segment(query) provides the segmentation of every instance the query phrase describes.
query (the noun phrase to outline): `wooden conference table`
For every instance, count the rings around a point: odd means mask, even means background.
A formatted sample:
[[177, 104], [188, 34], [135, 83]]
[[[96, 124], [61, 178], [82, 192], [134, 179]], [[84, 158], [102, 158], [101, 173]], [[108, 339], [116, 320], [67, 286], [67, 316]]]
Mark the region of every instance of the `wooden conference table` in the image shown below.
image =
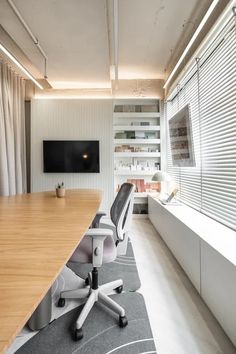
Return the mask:
[[28, 320], [43, 298], [48, 291], [84, 235], [99, 208], [102, 196], [101, 192], [96, 190], [81, 190], [67, 190], [65, 198], [55, 198], [55, 192], [48, 192], [36, 193], [7, 197], [0, 197], [0, 354], [5, 351]]

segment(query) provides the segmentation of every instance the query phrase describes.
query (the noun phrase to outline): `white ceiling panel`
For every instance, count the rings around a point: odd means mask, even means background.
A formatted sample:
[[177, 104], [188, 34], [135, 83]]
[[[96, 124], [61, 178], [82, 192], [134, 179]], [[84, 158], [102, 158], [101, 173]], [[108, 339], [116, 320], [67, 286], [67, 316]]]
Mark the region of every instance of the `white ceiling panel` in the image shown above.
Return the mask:
[[[119, 79], [141, 79], [150, 80], [166, 78], [173, 63], [177, 59], [202, 17], [212, 0], [118, 0], [118, 43], [114, 43], [112, 32], [114, 21], [113, 12], [106, 10], [112, 8], [113, 0], [10, 0], [13, 1], [39, 42], [48, 57], [48, 80], [54, 89], [91, 89], [106, 89], [111, 87], [110, 66], [114, 66], [114, 48], [118, 48], [118, 67]], [[43, 58], [8, 3], [9, 0], [0, 0], [0, 23], [43, 75], [44, 65]]]
[[[14, 0], [14, 2], [32, 31], [38, 39], [48, 57], [48, 78], [50, 83], [56, 82], [56, 86], [61, 83], [64, 89], [67, 85], [82, 87], [110, 87], [109, 74], [109, 59], [108, 36], [106, 21], [106, 15], [105, 0], [45, 0]], [[14, 28], [17, 21], [9, 23], [5, 16], [5, 20], [1, 21], [3, 26], [13, 38], [30, 57], [33, 56], [29, 52], [29, 47], [26, 43], [25, 36]]]
[[199, 19], [195, 19], [196, 13], [196, 9], [200, 10], [200, 8], [211, 1], [190, 0], [119, 0], [119, 78], [124, 79], [129, 78], [158, 79], [166, 77], [165, 70], [181, 38], [185, 35], [185, 31], [189, 25], [194, 28]]

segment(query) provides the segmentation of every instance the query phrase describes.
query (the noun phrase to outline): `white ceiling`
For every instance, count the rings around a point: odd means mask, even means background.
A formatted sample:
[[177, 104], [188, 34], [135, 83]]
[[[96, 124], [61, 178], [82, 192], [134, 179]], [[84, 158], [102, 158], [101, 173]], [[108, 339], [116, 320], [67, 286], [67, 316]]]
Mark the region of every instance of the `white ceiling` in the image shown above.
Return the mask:
[[148, 0], [144, 1], [140, 0], [120, 0], [119, 13], [119, 78], [126, 78], [165, 79], [165, 70], [173, 51], [183, 34], [183, 26], [191, 17], [193, 11], [199, 1], [197, 0]]
[[[113, 23], [113, 17], [106, 7], [114, 0], [14, 0], [14, 2], [32, 31], [39, 40], [40, 44], [48, 56], [48, 80], [54, 88], [111, 88], [110, 68], [112, 64], [114, 40], [111, 35], [112, 31], [110, 27]], [[119, 79], [165, 79], [174, 59], [195, 28], [212, 0], [118, 0], [118, 44], [118, 65]], [[18, 20], [6, 0], [0, 0], [0, 22], [3, 27], [22, 49], [34, 64], [43, 74], [43, 58]]]

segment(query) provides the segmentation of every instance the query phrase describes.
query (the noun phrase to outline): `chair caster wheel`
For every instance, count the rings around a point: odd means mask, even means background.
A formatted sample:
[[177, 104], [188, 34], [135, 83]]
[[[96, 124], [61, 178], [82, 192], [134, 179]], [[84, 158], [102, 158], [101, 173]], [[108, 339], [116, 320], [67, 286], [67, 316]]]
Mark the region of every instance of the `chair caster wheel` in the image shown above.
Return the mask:
[[122, 328], [126, 327], [128, 325], [128, 321], [126, 316], [120, 316], [119, 319], [119, 326]]
[[88, 276], [85, 280], [85, 285], [88, 286], [89, 284], [89, 280]]
[[120, 286], [114, 289], [117, 293], [122, 293], [123, 289], [123, 285]]
[[58, 303], [58, 305], [56, 306], [60, 307], [64, 307], [65, 305], [65, 299], [63, 298], [59, 298]]
[[77, 341], [81, 340], [83, 337], [83, 333], [82, 328], [78, 329], [75, 329], [74, 336], [74, 340]]

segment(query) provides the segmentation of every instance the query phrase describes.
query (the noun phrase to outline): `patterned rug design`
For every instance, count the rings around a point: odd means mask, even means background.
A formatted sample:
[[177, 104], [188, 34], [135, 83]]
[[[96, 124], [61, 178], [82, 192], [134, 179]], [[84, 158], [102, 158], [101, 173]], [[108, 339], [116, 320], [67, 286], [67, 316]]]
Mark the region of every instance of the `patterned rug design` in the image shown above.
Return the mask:
[[95, 305], [84, 324], [83, 329], [84, 337], [81, 341], [75, 342], [72, 338], [73, 329], [75, 321], [83, 306], [81, 306], [65, 314], [41, 331], [18, 350], [16, 354], [49, 354], [53, 353], [60, 354], [120, 354], [156, 353], [155, 345], [150, 326], [144, 300], [141, 294], [135, 293], [124, 293], [120, 294], [112, 295], [113, 299], [126, 309], [127, 315], [129, 322], [128, 326], [124, 328], [118, 327], [118, 316], [98, 303]]
[[[76, 354], [78, 350], [70, 352], [75, 343], [72, 339], [69, 331], [70, 323], [74, 323], [73, 319], [81, 309], [83, 301], [77, 300], [66, 301], [65, 308], [58, 308], [57, 304], [59, 297], [61, 291], [76, 288], [82, 288], [84, 285], [84, 279], [90, 270], [90, 266], [82, 265], [83, 269], [79, 270], [73, 263], [64, 268], [52, 287], [52, 321], [49, 326], [39, 332], [32, 332], [26, 325], [17, 337], [13, 345], [8, 349], [7, 354], [20, 353], [44, 354], [59, 353], [67, 354], [71, 353]], [[95, 315], [90, 314], [89, 316], [94, 316], [94, 325], [91, 332], [90, 327], [90, 320], [86, 321], [88, 328], [88, 333], [94, 333], [95, 338], [97, 338], [97, 327], [102, 323], [101, 329], [113, 320], [112, 328], [103, 333], [117, 333], [114, 336], [122, 337], [128, 332], [128, 338], [123, 340], [122, 344], [114, 339], [111, 349], [108, 350], [110, 340], [104, 334], [104, 338], [101, 339], [102, 343], [107, 343], [101, 352], [87, 351], [91, 347], [84, 343], [82, 347], [77, 344], [76, 348], [79, 348], [78, 354], [83, 353], [92, 353], [99, 354], [107, 351], [107, 353], [138, 353], [137, 348], [144, 348], [143, 353], [156, 353], [146, 348], [152, 348], [154, 344], [146, 312], [145, 305], [143, 300], [138, 300], [138, 303], [143, 303], [144, 313], [144, 320], [134, 318], [133, 320], [129, 318], [129, 331], [124, 330], [117, 326], [115, 318], [111, 316], [104, 318], [104, 322], [100, 322], [100, 317], [103, 318], [103, 313], [100, 308], [102, 305], [96, 304], [94, 311]], [[120, 278], [124, 279], [124, 290], [133, 292], [141, 286], [131, 242], [129, 239], [126, 255], [118, 257], [113, 263], [103, 266], [104, 270], [99, 269], [99, 282], [100, 284]], [[121, 303], [125, 301], [124, 307], [128, 306], [130, 310], [137, 298], [127, 298], [128, 294], [123, 293], [118, 295], [112, 295], [117, 297], [116, 302]], [[51, 340], [48, 341], [51, 343], [45, 350], [38, 347], [41, 340], [46, 343], [49, 339], [43, 339], [42, 335], [45, 335], [49, 331]], [[69, 349], [62, 345], [60, 351], [58, 347], [53, 348], [54, 342], [58, 344], [58, 340], [57, 336], [62, 336], [61, 340], [64, 342], [66, 336], [71, 339], [66, 340]], [[147, 323], [147, 338], [140, 337], [140, 331], [143, 326], [142, 320]], [[88, 343], [92, 343], [96, 339], [89, 339]], [[136, 296], [143, 298], [140, 294], [130, 294]], [[59, 328], [64, 329], [58, 335]], [[131, 301], [126, 305], [126, 298]], [[116, 342], [117, 349], [113, 350]], [[99, 317], [99, 324], [95, 319]], [[139, 333], [136, 339], [135, 332]], [[31, 344], [35, 349], [26, 349], [31, 348]], [[51, 336], [55, 331], [55, 337]], [[38, 343], [35, 348], [34, 343]], [[79, 273], [77, 276], [74, 271]], [[140, 330], [138, 329], [140, 323]]]

